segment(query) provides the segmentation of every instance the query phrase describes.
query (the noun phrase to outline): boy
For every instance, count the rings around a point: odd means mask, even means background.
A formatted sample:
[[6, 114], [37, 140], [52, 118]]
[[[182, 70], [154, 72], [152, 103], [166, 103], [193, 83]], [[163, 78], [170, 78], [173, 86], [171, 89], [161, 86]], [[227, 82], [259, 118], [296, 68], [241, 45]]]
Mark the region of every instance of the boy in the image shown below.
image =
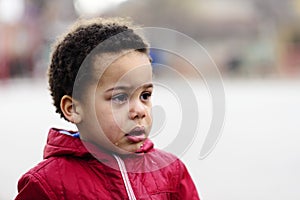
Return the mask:
[[149, 55], [149, 47], [142, 37], [136, 33], [129, 22], [119, 18], [107, 19], [98, 18], [96, 19], [78, 21], [69, 32], [55, 44], [49, 69], [49, 83], [56, 110], [63, 118], [75, 124], [78, 128], [78, 132], [64, 130], [52, 128], [49, 132], [47, 143], [44, 150], [44, 160], [21, 177], [18, 184], [18, 193], [16, 200], [35, 199], [49, 199], [53, 200], [70, 199], [183, 199], [191, 200], [199, 198], [193, 182], [184, 164], [176, 157], [168, 153], [153, 148], [153, 144], [148, 138], [152, 123], [151, 110], [151, 97], [153, 89], [151, 65]]

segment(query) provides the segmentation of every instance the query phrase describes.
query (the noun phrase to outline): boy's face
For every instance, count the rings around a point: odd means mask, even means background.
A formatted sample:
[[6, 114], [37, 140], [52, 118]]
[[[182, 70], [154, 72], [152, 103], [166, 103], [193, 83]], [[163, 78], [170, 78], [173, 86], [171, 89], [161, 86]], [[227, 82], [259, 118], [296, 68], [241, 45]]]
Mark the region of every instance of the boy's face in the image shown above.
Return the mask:
[[[80, 105], [82, 110], [81, 118], [81, 122], [77, 124], [82, 139], [96, 144], [108, 150], [122, 154], [131, 153], [136, 152], [141, 146], [149, 134], [152, 125], [151, 106], [151, 96], [153, 88], [152, 81], [152, 69], [149, 59], [146, 54], [134, 51], [126, 54], [120, 57], [111, 64], [103, 73], [97, 84], [88, 88], [86, 97]], [[95, 65], [96, 70], [102, 67]]]

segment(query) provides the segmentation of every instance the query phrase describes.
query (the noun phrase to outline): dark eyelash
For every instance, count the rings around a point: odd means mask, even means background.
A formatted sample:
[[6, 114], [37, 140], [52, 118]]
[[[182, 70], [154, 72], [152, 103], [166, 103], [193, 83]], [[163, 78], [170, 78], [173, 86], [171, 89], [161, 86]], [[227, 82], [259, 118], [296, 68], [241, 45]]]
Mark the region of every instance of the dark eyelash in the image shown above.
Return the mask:
[[147, 97], [143, 99], [145, 99], [151, 97], [152, 93], [150, 92], [145, 92], [140, 95], [143, 97], [145, 96], [143, 95], [147, 95]]

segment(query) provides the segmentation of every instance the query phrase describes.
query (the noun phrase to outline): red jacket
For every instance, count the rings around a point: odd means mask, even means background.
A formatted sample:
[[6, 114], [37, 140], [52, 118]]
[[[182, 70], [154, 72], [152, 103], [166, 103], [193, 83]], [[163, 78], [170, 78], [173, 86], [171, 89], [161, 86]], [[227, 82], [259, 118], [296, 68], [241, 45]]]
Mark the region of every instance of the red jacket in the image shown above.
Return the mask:
[[60, 133], [58, 129], [51, 129], [48, 136], [47, 144], [44, 151], [44, 160], [21, 177], [18, 183], [18, 194], [15, 200], [61, 200], [65, 199], [72, 200], [91, 200], [102, 199], [106, 200], [131, 199], [151, 199], [160, 200], [173, 199], [188, 200], [199, 199], [195, 186], [186, 168], [182, 162], [174, 156], [168, 153], [154, 149], [152, 144], [142, 153], [134, 155], [120, 157], [112, 155], [92, 146], [87, 148], [87, 145], [82, 143], [80, 139]]

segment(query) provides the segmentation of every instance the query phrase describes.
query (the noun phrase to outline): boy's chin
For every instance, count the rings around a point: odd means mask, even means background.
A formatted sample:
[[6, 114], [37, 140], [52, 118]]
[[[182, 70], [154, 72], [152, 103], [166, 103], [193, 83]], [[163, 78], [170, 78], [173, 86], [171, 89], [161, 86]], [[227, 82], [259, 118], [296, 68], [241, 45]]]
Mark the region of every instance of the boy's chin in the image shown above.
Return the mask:
[[112, 151], [116, 154], [121, 155], [128, 155], [132, 154], [139, 153], [139, 152], [141, 148], [141, 144], [133, 144], [122, 148], [122, 147], [115, 146], [114, 150]]

